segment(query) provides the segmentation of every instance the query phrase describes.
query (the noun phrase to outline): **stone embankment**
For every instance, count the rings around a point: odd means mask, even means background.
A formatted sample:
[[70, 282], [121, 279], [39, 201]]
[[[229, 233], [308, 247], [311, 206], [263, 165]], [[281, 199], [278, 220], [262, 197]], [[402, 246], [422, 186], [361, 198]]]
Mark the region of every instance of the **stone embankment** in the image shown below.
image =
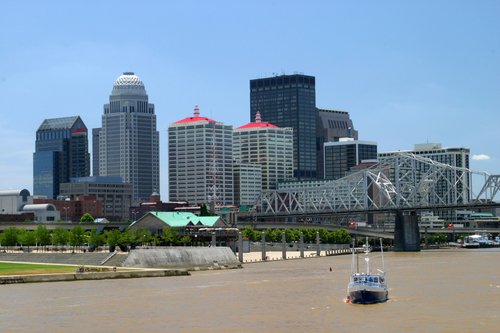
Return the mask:
[[158, 269], [154, 270], [128, 270], [120, 271], [98, 272], [69, 273], [65, 274], [37, 274], [29, 275], [7, 276], [0, 277], [0, 284], [28, 283], [39, 282], [56, 282], [67, 281], [90, 280], [117, 279], [133, 278], [156, 277], [178, 276], [189, 275], [189, 272], [185, 270], [163, 270]]
[[69, 274], [38, 274], [0, 277], [0, 284], [39, 282], [69, 281], [126, 278], [155, 277], [189, 275], [189, 271], [202, 270], [212, 270], [234, 268], [241, 268], [241, 264], [230, 248], [224, 247], [173, 247], [169, 248], [131, 250], [129, 253], [10, 253], [0, 253], [0, 261], [13, 262], [47, 263], [54, 264], [75, 265], [75, 272], [79, 266], [96, 267], [107, 267], [108, 271], [101, 272], [86, 271]]

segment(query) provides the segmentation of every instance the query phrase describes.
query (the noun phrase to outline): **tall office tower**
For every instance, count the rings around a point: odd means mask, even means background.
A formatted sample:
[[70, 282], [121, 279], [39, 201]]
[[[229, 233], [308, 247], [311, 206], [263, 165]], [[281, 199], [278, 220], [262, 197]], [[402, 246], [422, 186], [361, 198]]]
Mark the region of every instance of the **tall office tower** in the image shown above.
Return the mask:
[[260, 164], [236, 164], [233, 166], [234, 170], [234, 187], [235, 205], [240, 206], [240, 213], [244, 207], [253, 206], [256, 202], [262, 190], [262, 168]]
[[49, 119], [44, 120], [36, 132], [36, 150], [33, 156], [33, 182], [34, 195], [43, 195], [50, 199], [56, 199], [60, 192], [60, 183], [68, 182], [71, 177], [82, 177], [89, 176], [90, 170], [90, 156], [88, 152], [88, 145], [87, 128], [79, 116]]
[[317, 111], [316, 145], [317, 153], [317, 174], [318, 178], [324, 177], [324, 161], [323, 144], [326, 142], [338, 142], [340, 138], [351, 138], [357, 141], [358, 137], [358, 131], [354, 129], [353, 123], [348, 112], [318, 108]]
[[232, 152], [232, 126], [204, 117], [200, 116], [199, 107], [195, 106], [193, 116], [178, 121], [170, 125], [168, 129], [169, 145], [169, 201], [186, 201], [193, 205], [208, 204], [214, 206], [230, 205], [234, 203]]
[[92, 175], [95, 176], [99, 176], [99, 136], [101, 128], [93, 128], [92, 131]]
[[358, 165], [365, 160], [369, 160], [373, 161], [377, 159], [377, 144], [373, 142], [353, 140], [352, 138], [340, 138], [338, 142], [328, 142], [324, 143], [324, 179], [331, 179], [335, 180], [344, 177], [349, 174], [352, 168]]
[[277, 185], [279, 181], [284, 181], [293, 178], [293, 128], [280, 128], [270, 123], [261, 121], [260, 111], [256, 113], [255, 121], [240, 127], [234, 130], [233, 139], [233, 159], [236, 164], [260, 164], [262, 169], [262, 190], [268, 190], [277, 189]]
[[99, 135], [99, 176], [121, 176], [124, 182], [132, 184], [132, 189], [134, 204], [143, 201], [147, 201], [152, 193], [160, 191], [159, 172], [159, 134], [157, 130], [156, 117], [154, 110], [154, 105], [149, 103], [145, 87], [141, 79], [132, 72], [124, 72], [115, 82], [110, 96], [109, 103], [104, 105], [104, 113], [102, 117], [102, 125]]
[[250, 119], [254, 119], [257, 111], [261, 113], [262, 117], [276, 126], [293, 128], [294, 177], [298, 179], [312, 179], [317, 177], [316, 140], [316, 118], [317, 110], [315, 104], [315, 77], [298, 74], [292, 75], [282, 75], [274, 77], [250, 80]]

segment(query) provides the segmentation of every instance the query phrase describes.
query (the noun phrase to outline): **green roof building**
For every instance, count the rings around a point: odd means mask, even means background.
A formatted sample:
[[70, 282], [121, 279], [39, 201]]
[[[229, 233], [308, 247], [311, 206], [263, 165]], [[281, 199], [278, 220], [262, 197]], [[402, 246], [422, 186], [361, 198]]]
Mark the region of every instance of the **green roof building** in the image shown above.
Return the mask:
[[161, 212], [153, 211], [148, 213], [130, 225], [130, 230], [139, 229], [148, 229], [153, 233], [157, 233], [165, 227], [179, 228], [194, 227], [225, 228], [227, 225], [220, 216], [198, 216], [189, 212]]

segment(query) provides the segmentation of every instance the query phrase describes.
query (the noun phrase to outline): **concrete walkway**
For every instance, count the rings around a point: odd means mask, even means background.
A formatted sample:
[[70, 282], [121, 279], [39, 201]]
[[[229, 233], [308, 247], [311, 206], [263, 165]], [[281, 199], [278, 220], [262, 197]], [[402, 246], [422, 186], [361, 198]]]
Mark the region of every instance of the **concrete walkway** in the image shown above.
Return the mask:
[[[286, 251], [286, 260], [292, 259], [296, 259], [317, 258], [317, 251], [304, 251], [304, 258], [300, 258], [300, 251]], [[262, 260], [262, 254], [259, 250], [259, 252], [255, 252], [243, 253], [243, 263], [266, 262]], [[351, 249], [337, 249], [339, 250], [320, 251], [320, 257], [328, 256], [333, 255], [338, 255], [351, 254]], [[267, 258], [266, 261], [270, 261], [283, 260], [282, 251], [267, 251], [266, 254]]]

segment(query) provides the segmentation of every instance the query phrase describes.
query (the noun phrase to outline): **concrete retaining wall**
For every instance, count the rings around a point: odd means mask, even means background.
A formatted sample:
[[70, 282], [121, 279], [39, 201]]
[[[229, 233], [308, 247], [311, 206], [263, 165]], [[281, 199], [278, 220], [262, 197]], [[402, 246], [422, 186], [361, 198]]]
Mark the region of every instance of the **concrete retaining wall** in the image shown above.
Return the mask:
[[116, 279], [133, 278], [158, 277], [189, 275], [189, 273], [185, 270], [131, 270], [129, 271], [105, 272], [92, 272], [68, 274], [39, 274], [33, 275], [11, 276], [6, 276], [0, 277], [0, 284], [30, 283], [37, 282], [58, 282], [65, 281], [88, 280]]
[[122, 265], [124, 267], [161, 268], [166, 268], [177, 269], [179, 268], [191, 270], [215, 268], [237, 268], [242, 266], [235, 255], [229, 247], [173, 247], [164, 249], [146, 249], [132, 250], [127, 258]]

